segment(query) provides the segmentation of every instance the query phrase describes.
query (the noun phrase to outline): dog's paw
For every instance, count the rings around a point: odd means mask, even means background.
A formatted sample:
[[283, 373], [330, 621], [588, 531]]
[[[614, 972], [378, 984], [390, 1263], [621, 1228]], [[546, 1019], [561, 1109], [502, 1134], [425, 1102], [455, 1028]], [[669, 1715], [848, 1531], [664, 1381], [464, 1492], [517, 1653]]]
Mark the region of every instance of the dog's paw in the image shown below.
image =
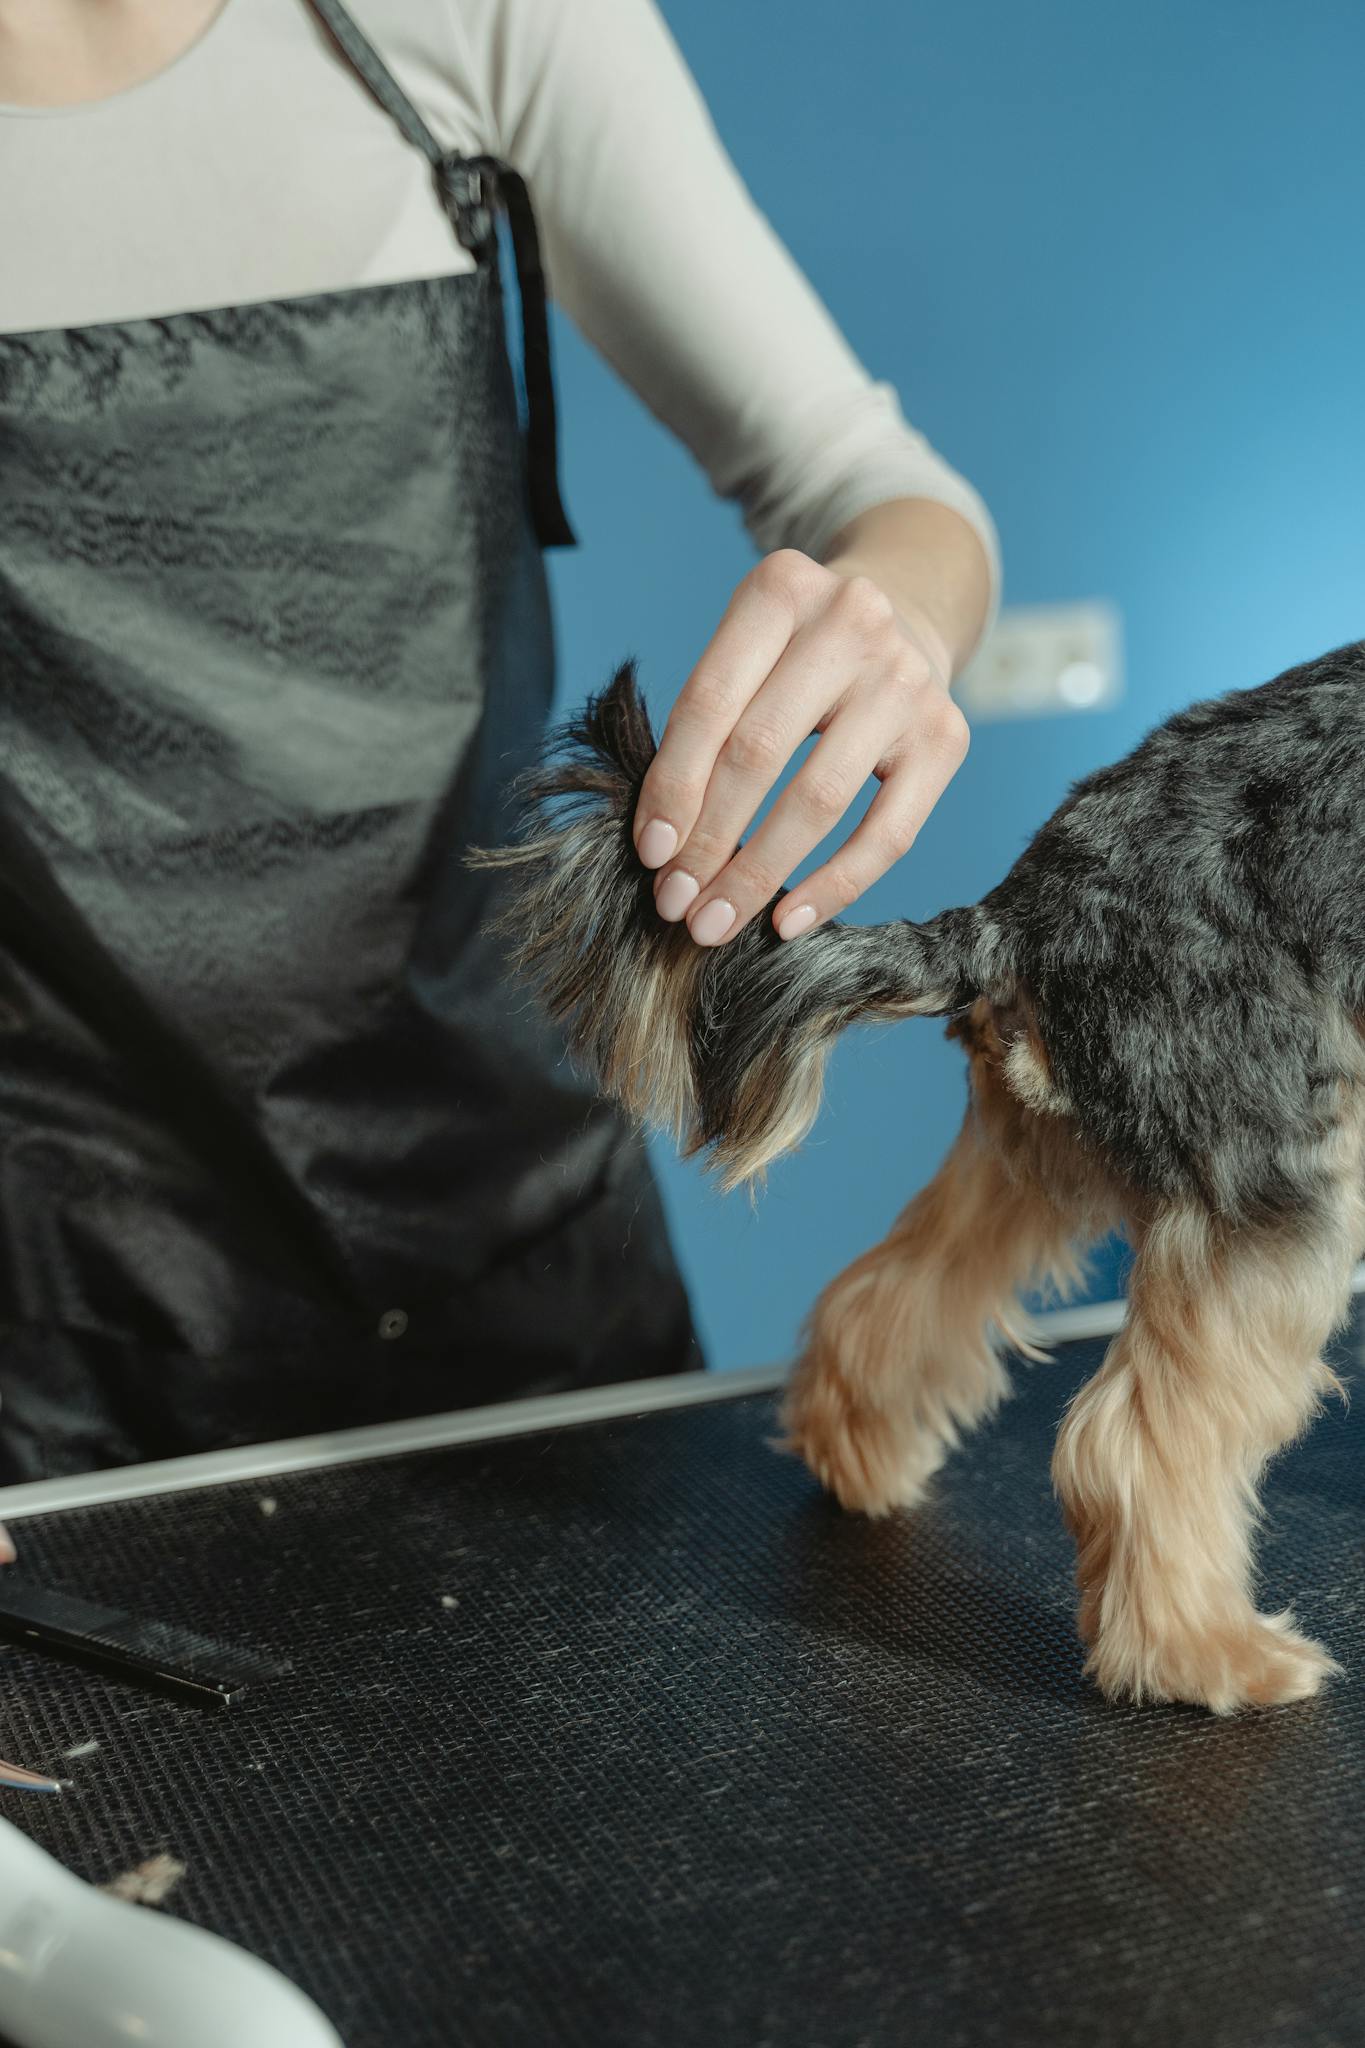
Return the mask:
[[875, 1517], [919, 1504], [950, 1447], [941, 1438], [916, 1428], [904, 1414], [892, 1413], [859, 1399], [840, 1373], [819, 1372], [798, 1374], [782, 1407], [777, 1447], [800, 1455], [816, 1479], [848, 1509]]
[[1087, 1667], [1109, 1697], [1198, 1704], [1220, 1715], [1303, 1700], [1316, 1694], [1326, 1679], [1340, 1673], [1340, 1667], [1321, 1646], [1294, 1629], [1292, 1614], [1261, 1615], [1248, 1608], [1245, 1615], [1157, 1640], [1124, 1641], [1102, 1627]]

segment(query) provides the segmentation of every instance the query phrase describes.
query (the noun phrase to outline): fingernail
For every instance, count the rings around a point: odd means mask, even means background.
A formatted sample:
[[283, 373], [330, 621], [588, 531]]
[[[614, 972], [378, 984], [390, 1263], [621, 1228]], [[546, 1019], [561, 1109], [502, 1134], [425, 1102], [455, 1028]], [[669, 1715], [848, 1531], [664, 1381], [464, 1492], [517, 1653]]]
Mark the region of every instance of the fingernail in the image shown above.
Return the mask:
[[678, 845], [678, 835], [676, 829], [664, 820], [654, 819], [645, 826], [638, 843], [638, 855], [645, 868], [655, 869], [663, 865], [672, 855]]
[[783, 917], [778, 926], [779, 937], [784, 941], [791, 939], [814, 923], [817, 915], [815, 908], [809, 905], [802, 905], [790, 911]]
[[656, 907], [660, 916], [666, 921], [675, 922], [682, 919], [687, 909], [698, 894], [700, 885], [691, 875], [679, 870], [670, 875], [661, 885], [656, 895]]
[[0, 1525], [0, 1564], [8, 1564], [16, 1561], [17, 1555], [14, 1545], [3, 1525]]
[[712, 899], [699, 913], [690, 926], [691, 937], [700, 945], [714, 945], [723, 939], [732, 927], [736, 914], [734, 906], [724, 899]]

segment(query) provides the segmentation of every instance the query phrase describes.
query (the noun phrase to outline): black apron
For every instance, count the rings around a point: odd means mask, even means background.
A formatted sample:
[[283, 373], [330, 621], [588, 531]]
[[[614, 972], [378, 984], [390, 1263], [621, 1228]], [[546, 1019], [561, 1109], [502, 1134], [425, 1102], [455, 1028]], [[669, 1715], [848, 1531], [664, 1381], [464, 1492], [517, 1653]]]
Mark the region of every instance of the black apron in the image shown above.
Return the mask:
[[[553, 692], [553, 641], [541, 545], [572, 541], [558, 501], [544, 299], [526, 190], [505, 164], [446, 155], [336, 0], [310, 0], [367, 88], [425, 153], [473, 272], [132, 321], [0, 336], [0, 1480], [10, 1481], [670, 1371], [701, 1363], [641, 1141], [564, 1065], [561, 1043], [515, 985], [487, 928], [499, 885], [461, 857], [508, 832], [507, 782], [534, 754]], [[505, 333], [496, 213], [503, 206], [516, 248], [528, 419], [524, 433]]]

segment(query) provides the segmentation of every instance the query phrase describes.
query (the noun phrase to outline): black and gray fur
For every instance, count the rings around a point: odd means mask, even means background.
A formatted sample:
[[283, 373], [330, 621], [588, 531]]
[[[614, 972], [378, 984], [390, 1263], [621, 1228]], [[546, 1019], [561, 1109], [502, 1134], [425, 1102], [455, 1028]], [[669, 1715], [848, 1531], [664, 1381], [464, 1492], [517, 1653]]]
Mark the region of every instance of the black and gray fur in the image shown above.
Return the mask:
[[765, 913], [729, 944], [705, 950], [659, 918], [630, 834], [635, 802], [655, 744], [630, 663], [552, 742], [540, 771], [523, 787], [527, 836], [478, 859], [512, 870], [513, 900], [506, 921], [519, 959], [604, 1085], [639, 1115], [667, 1126], [691, 1152], [710, 1147], [727, 1183], [757, 1174], [810, 1127], [826, 1050], [843, 1028], [862, 1019], [957, 1013], [983, 995], [1006, 1016], [1026, 1007], [1045, 1049], [1056, 1105], [1132, 1186], [1160, 1199], [1189, 1198], [1231, 1221], [1272, 1221], [1304, 1203], [1317, 1149], [1359, 1067], [1365, 1015], [1365, 643], [1354, 643], [1252, 689], [1193, 706], [1154, 730], [1127, 758], [1080, 781], [1001, 882], [977, 906], [948, 910], [927, 922], [857, 927], [834, 922], [784, 945]]

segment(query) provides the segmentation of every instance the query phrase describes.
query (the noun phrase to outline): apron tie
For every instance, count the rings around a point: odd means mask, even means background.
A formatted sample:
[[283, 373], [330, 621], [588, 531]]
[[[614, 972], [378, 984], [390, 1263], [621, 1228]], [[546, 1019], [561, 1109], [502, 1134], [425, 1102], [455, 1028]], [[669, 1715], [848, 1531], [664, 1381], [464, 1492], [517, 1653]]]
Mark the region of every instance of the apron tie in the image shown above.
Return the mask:
[[529, 496], [536, 536], [541, 547], [577, 545], [562, 504], [557, 479], [556, 424], [544, 277], [532, 204], [523, 178], [498, 158], [443, 151], [435, 135], [340, 0], [312, 0], [312, 5], [337, 46], [410, 142], [428, 157], [441, 201], [460, 241], [482, 264], [496, 253], [495, 212], [501, 202], [508, 216], [518, 276], [527, 414], [526, 432]]
[[498, 159], [452, 152], [440, 157], [433, 165], [437, 187], [460, 242], [481, 264], [496, 254], [495, 212], [500, 204], [507, 215], [516, 267], [521, 319], [523, 375], [527, 406], [526, 443], [530, 505], [537, 537], [542, 547], [577, 545], [558, 490], [557, 433], [545, 281], [533, 208], [523, 176]]

